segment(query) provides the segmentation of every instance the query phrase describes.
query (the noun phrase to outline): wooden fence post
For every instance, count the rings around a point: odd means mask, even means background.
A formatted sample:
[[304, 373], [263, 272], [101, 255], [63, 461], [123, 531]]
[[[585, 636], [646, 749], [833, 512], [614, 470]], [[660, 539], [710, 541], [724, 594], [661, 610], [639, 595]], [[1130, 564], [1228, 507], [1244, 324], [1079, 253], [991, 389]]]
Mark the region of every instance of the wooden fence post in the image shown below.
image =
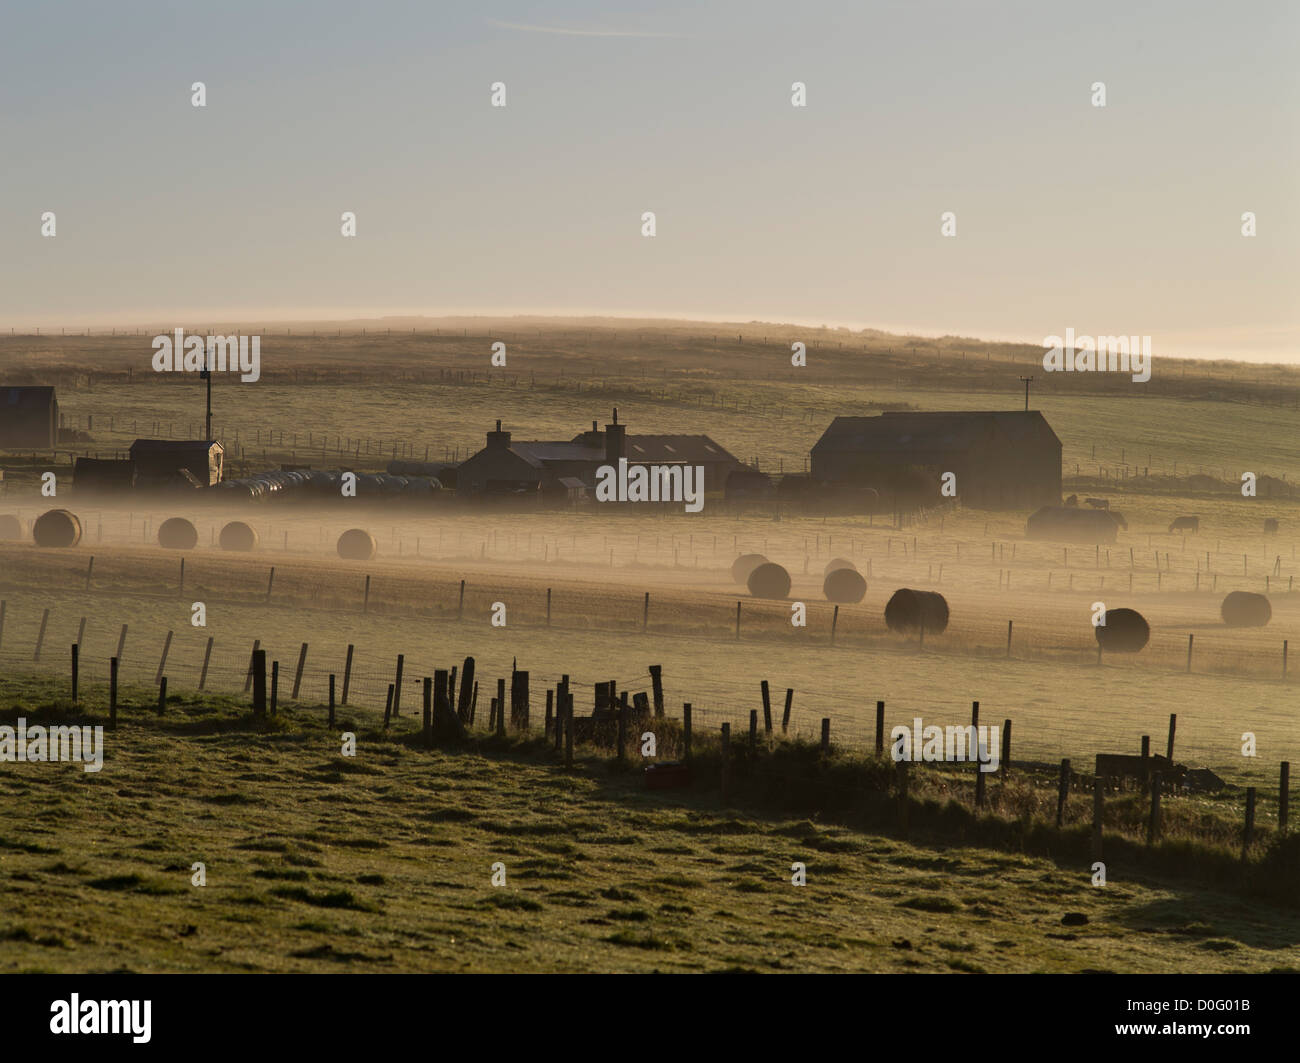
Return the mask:
[[1187, 666], [1187, 671], [1189, 674], [1192, 670], [1193, 648], [1194, 634], [1189, 634], [1188, 639]]
[[721, 793], [722, 801], [725, 805], [729, 799], [730, 787], [730, 722], [721, 724]]
[[457, 714], [462, 723], [468, 726], [472, 722], [470, 708], [474, 684], [475, 666], [475, 659], [468, 655], [464, 660], [461, 668], [460, 693]]
[[110, 729], [115, 731], [117, 723], [117, 695], [119, 662], [117, 656], [110, 659]]
[[644, 595], [643, 616], [643, 631], [648, 630], [648, 616], [650, 601], [650, 592], [646, 591]]
[[155, 683], [160, 682], [163, 674], [173, 636], [173, 630], [168, 630], [164, 643], [159, 665], [156, 674]]
[[504, 678], [498, 678], [497, 683], [497, 698], [496, 731], [498, 735], [505, 736], [505, 682]]
[[838, 620], [839, 606], [837, 603], [834, 607], [830, 639], [830, 643], [833, 647], [835, 640]]
[[735, 637], [738, 641], [740, 637], [741, 611], [741, 602], [737, 600], [736, 614]]
[[761, 693], [764, 717], [765, 729], [766, 734], [770, 736], [772, 729], [772, 719], [770, 699], [770, 690], [768, 680], [761, 680]]
[[791, 715], [792, 707], [792, 703], [794, 692], [793, 688], [787, 688], [785, 698], [782, 720], [782, 735], [787, 733]]
[[160, 680], [159, 687], [157, 707], [157, 714], [160, 716], [164, 715], [167, 695], [167, 676], [162, 676]]
[[386, 730], [389, 726], [392, 710], [392, 706], [394, 694], [394, 684], [390, 683], [387, 688], [387, 692], [383, 725]]
[[884, 751], [885, 713], [885, 702], [877, 699], [876, 706], [875, 751], [878, 756], [883, 755]]
[[253, 712], [256, 717], [264, 717], [266, 713], [267, 694], [266, 689], [266, 651], [256, 647], [252, 654], [252, 662], [250, 668], [251, 682], [253, 697]]
[[692, 707], [690, 702], [683, 703], [683, 759], [689, 761], [691, 757], [692, 715]]
[[1007, 658], [1011, 658], [1013, 625], [1013, 621], [1009, 620], [1008, 622], [1007, 635], [1006, 654]]
[[209, 636], [206, 645], [205, 652], [198, 687], [201, 692], [205, 689], [207, 675], [212, 651], [214, 643], [214, 636]]
[[463, 612], [466, 582], [463, 578], [460, 582], [460, 584], [457, 619], [459, 620], [463, 619]]
[[828, 755], [830, 751], [830, 726], [831, 722], [829, 718], [823, 718], [821, 722], [821, 751], [823, 755]]
[[1063, 816], [1070, 789], [1071, 761], [1067, 759], [1062, 759], [1059, 771], [1058, 796], [1056, 818], [1056, 828], [1061, 828], [1063, 824]]
[[269, 603], [271, 599], [272, 595], [273, 584], [275, 571], [275, 567], [271, 565], [268, 579], [268, 583], [266, 595], [266, 601]]
[[1004, 719], [1002, 733], [1002, 752], [1000, 764], [1000, 774], [1004, 780], [1008, 773], [1011, 757], [1012, 719]]
[[346, 655], [345, 666], [343, 680], [340, 703], [345, 707], [348, 703], [349, 690], [354, 648], [354, 644], [348, 644]]
[[1169, 725], [1166, 757], [1172, 762], [1174, 755], [1175, 736], [1176, 728], [1177, 714], [1171, 713], [1169, 719]]
[[368, 613], [368, 603], [370, 595], [371, 583], [371, 575], [367, 574], [365, 577], [363, 599], [363, 613]]
[[79, 647], [76, 642], [71, 645], [71, 698], [74, 703], [78, 700], [78, 685]]
[[89, 559], [87, 569], [85, 581], [85, 589], [90, 591], [93, 571], [94, 558], [92, 554]]
[[655, 718], [662, 718], [664, 714], [664, 700], [662, 680], [662, 665], [655, 664], [648, 667], [652, 683], [652, 692]]
[[299, 697], [300, 688], [308, 650], [308, 642], [302, 642], [300, 652], [296, 668], [294, 681], [292, 689], [291, 700], [296, 702]]
[[273, 717], [276, 714], [278, 702], [278, 688], [279, 666], [278, 659], [271, 662], [270, 706], [270, 713]]
[[400, 702], [404, 665], [404, 654], [398, 654], [396, 665], [392, 711], [394, 717], [400, 716]]

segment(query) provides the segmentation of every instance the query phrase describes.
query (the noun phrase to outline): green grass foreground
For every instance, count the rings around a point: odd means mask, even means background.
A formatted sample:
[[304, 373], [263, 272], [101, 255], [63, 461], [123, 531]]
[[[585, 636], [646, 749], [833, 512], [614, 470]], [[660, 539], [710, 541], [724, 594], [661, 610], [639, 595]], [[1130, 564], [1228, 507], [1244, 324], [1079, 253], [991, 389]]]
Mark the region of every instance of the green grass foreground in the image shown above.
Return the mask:
[[[1167, 840], [1148, 856], [1133, 837], [1125, 798], [1108, 805], [1108, 884], [1094, 888], [1081, 802], [1060, 833], [1041, 819], [1042, 790], [1030, 778], [989, 784], [990, 813], [977, 818], [956, 791], [964, 781], [940, 772], [914, 771], [907, 837], [900, 834], [885, 764], [821, 754], [796, 742], [750, 754], [738, 735], [730, 808], [719, 801], [716, 747], [700, 746], [695, 788], [654, 793], [603, 750], [580, 746], [572, 772], [542, 739], [476, 735], [458, 747], [421, 749], [416, 704], [385, 733], [374, 711], [342, 709], [332, 732], [320, 706], [291, 706], [269, 721], [254, 721], [243, 698], [175, 694], [160, 718], [148, 691], [125, 691], [117, 732], [106, 732], [104, 770], [88, 774], [75, 764], [0, 764], [0, 878], [8, 902], [0, 916], [0, 971], [876, 971], [1259, 971], [1300, 969], [1300, 911], [1271, 901], [1263, 891], [1295, 895], [1296, 848], [1265, 842], [1243, 871], [1212, 825], [1201, 839], [1172, 799]], [[93, 690], [74, 711], [53, 680], [0, 679], [0, 722], [107, 722], [103, 691]], [[356, 734], [356, 756], [342, 756], [342, 730]], [[807, 886], [790, 883], [795, 862], [806, 864]], [[676, 744], [672, 726], [661, 720], [663, 752]], [[196, 861], [206, 867], [206, 886], [192, 885]], [[506, 885], [492, 885], [495, 863], [505, 864]]]

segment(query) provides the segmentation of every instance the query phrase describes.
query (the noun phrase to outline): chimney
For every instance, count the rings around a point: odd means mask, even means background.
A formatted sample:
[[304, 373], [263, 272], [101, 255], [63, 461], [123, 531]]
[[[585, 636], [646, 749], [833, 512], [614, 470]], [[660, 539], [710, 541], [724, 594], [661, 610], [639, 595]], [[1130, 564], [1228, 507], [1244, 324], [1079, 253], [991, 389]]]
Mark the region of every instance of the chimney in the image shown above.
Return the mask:
[[502, 431], [501, 426], [502, 422], [498, 419], [496, 422], [496, 430], [487, 433], [487, 448], [493, 450], [504, 450], [509, 448], [511, 440], [511, 433], [508, 431]]
[[625, 426], [618, 423], [617, 418], [617, 411], [616, 407], [613, 411], [613, 421], [605, 426], [605, 448], [606, 462], [610, 464], [616, 464], [620, 458], [625, 457]]

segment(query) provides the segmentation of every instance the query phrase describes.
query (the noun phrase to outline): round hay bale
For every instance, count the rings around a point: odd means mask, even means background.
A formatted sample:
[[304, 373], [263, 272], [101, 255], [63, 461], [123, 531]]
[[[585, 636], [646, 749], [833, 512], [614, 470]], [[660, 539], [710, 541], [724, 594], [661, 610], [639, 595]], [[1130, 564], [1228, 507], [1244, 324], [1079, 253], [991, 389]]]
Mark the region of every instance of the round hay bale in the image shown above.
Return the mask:
[[1149, 624], [1137, 611], [1125, 608], [1107, 610], [1105, 614], [1105, 624], [1094, 627], [1095, 637], [1100, 647], [1107, 652], [1136, 653], [1145, 647], [1149, 640], [1150, 632]]
[[791, 586], [791, 579], [787, 571], [780, 565], [770, 562], [764, 562], [756, 567], [748, 576], [747, 586], [752, 597], [770, 599], [784, 599], [788, 597]]
[[896, 591], [887, 604], [885, 611], [885, 621], [891, 631], [902, 633], [915, 631], [923, 627], [927, 633], [941, 633], [946, 629], [949, 619], [949, 609], [946, 601], [940, 593], [921, 590], [901, 589]]
[[23, 538], [23, 526], [21, 521], [18, 517], [11, 514], [2, 514], [0, 518], [0, 540], [18, 540]]
[[867, 590], [866, 579], [855, 568], [840, 568], [828, 572], [824, 580], [823, 591], [827, 600], [832, 602], [854, 604], [862, 601]]
[[349, 560], [372, 560], [377, 553], [377, 542], [371, 534], [361, 529], [349, 529], [340, 536], [337, 545], [337, 552], [341, 558]]
[[735, 583], [746, 584], [752, 572], [759, 566], [767, 562], [766, 556], [759, 554], [745, 554], [740, 556], [732, 563], [731, 574]]
[[62, 548], [76, 546], [80, 539], [82, 530], [79, 520], [73, 513], [64, 509], [55, 509], [42, 514], [34, 523], [32, 529], [33, 538], [37, 546]]
[[228, 551], [248, 552], [253, 550], [258, 546], [259, 537], [254, 529], [246, 523], [239, 521], [231, 521], [222, 528], [218, 538], [218, 543], [221, 549]]
[[197, 545], [198, 537], [197, 529], [190, 521], [184, 518], [174, 517], [166, 520], [159, 526], [157, 538], [160, 546], [169, 549], [178, 549], [185, 550], [192, 549]]
[[824, 569], [824, 576], [829, 576], [831, 572], [841, 569], [857, 570], [855, 563], [848, 559], [842, 558], [834, 558], [827, 563]]
[[1267, 597], [1262, 594], [1251, 592], [1235, 591], [1228, 594], [1221, 604], [1221, 617], [1229, 627], [1249, 627], [1264, 626], [1271, 620], [1271, 605]]

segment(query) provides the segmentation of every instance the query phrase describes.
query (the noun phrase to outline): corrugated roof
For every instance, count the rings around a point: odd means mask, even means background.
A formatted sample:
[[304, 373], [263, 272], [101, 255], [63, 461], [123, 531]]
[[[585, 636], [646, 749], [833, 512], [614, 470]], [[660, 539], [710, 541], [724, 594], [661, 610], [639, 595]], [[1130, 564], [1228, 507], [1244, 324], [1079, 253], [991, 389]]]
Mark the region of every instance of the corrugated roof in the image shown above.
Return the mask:
[[0, 389], [0, 407], [11, 407], [36, 408], [49, 405], [55, 401], [55, 388], [51, 386], [6, 386]]
[[740, 464], [730, 453], [706, 435], [632, 435], [627, 437], [625, 455], [630, 461], [647, 462], [683, 462], [696, 463], [729, 462]]
[[842, 416], [834, 419], [814, 448], [888, 450], [943, 450], [968, 447], [991, 434], [1000, 432], [1014, 443], [1051, 440], [1060, 442], [1040, 411], [890, 412], [872, 417]]

